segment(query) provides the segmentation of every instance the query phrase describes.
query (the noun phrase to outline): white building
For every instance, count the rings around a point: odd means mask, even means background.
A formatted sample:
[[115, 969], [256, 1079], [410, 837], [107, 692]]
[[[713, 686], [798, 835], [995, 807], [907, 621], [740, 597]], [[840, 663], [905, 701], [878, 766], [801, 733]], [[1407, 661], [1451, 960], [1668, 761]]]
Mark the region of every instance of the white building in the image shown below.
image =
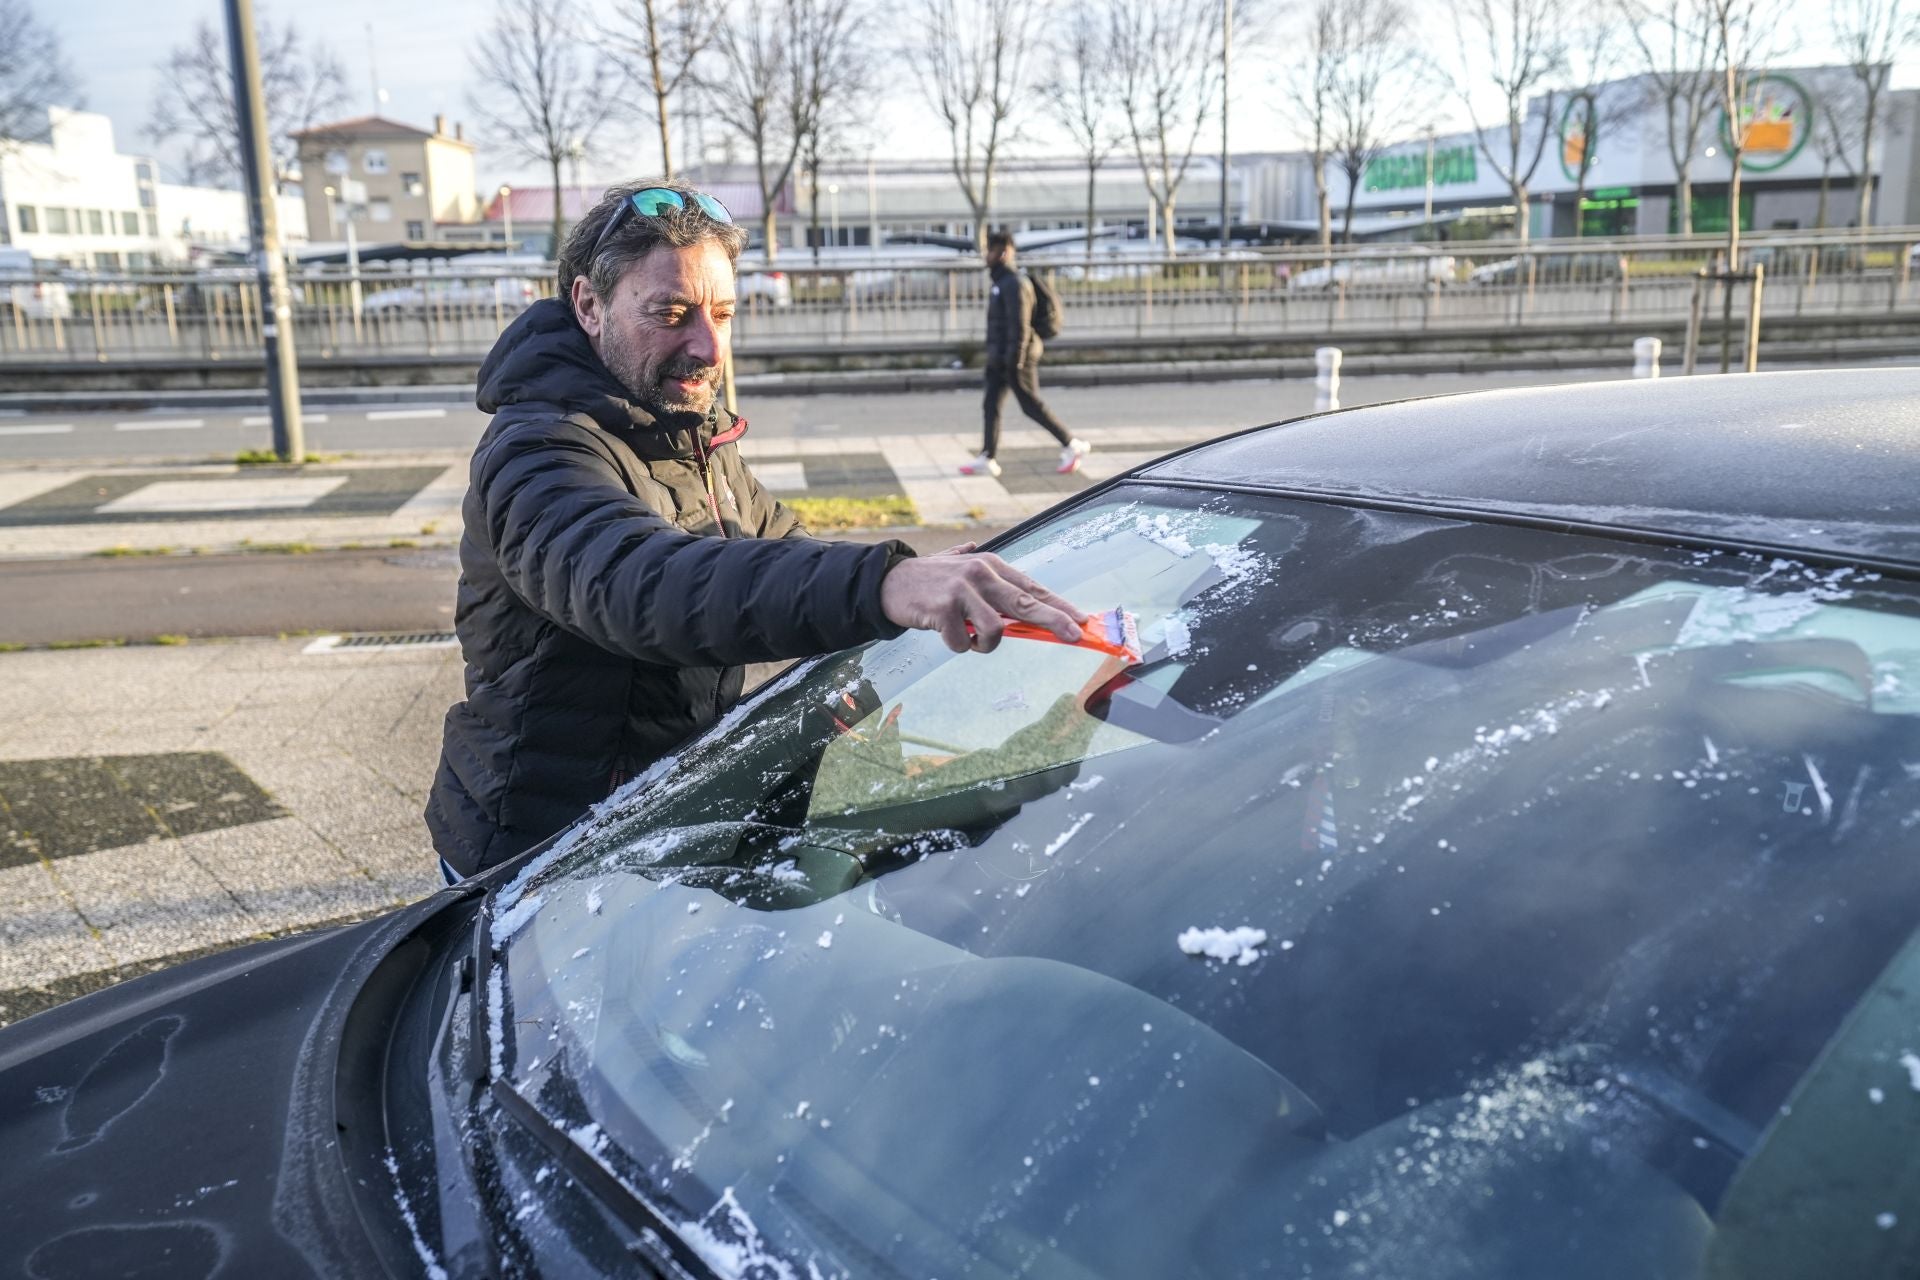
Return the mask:
[[[183, 264], [207, 249], [244, 252], [249, 238], [246, 203], [240, 192], [160, 183], [153, 158], [117, 152], [111, 121], [103, 115], [50, 107], [47, 141], [15, 141], [0, 149], [0, 242], [27, 250], [34, 258], [78, 268], [111, 271]], [[296, 243], [306, 238], [304, 210], [297, 196], [279, 200], [282, 238]]]
[[[1595, 92], [1601, 121], [1582, 186], [1579, 173], [1587, 154], [1582, 124], [1593, 116], [1556, 94], [1550, 117], [1543, 99], [1530, 103], [1521, 152], [1530, 157], [1544, 129], [1548, 134], [1530, 184], [1530, 235], [1658, 235], [1679, 229], [1677, 169], [1670, 151], [1663, 107], [1644, 78], [1633, 77], [1601, 85]], [[1832, 122], [1857, 113], [1857, 88], [1848, 67], [1778, 68], [1754, 79], [1751, 106], [1743, 113], [1746, 147], [1742, 163], [1741, 225], [1745, 229], [1810, 229], [1823, 220], [1834, 229], [1858, 224], [1856, 183], [1837, 151]], [[1411, 139], [1387, 148], [1364, 172], [1353, 202], [1356, 238], [1423, 236], [1429, 212], [1439, 234], [1450, 224], [1470, 236], [1509, 229], [1515, 212], [1511, 194], [1472, 132]], [[1871, 221], [1877, 226], [1902, 226], [1920, 219], [1920, 92], [1889, 92], [1869, 162], [1877, 180]], [[1731, 171], [1725, 113], [1714, 107], [1689, 163], [1694, 231], [1714, 234], [1727, 229]], [[1343, 173], [1329, 165], [1328, 184], [1336, 237], [1340, 231], [1348, 185]], [[1504, 147], [1504, 133], [1489, 126], [1487, 137]]]

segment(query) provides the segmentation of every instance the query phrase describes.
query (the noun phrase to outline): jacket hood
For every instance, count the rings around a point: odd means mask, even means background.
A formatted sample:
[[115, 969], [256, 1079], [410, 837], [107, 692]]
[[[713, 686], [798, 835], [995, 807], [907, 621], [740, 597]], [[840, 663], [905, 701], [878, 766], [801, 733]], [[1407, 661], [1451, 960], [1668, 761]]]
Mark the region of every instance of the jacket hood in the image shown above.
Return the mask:
[[693, 457], [697, 437], [708, 449], [743, 430], [745, 419], [736, 420], [719, 407], [707, 416], [689, 413], [656, 414], [631, 400], [628, 392], [598, 356], [565, 300], [554, 298], [537, 301], [513, 321], [501, 335], [480, 368], [476, 406], [486, 413], [495, 415], [508, 406], [534, 404], [565, 414], [584, 413], [602, 428], [617, 433], [644, 458]]

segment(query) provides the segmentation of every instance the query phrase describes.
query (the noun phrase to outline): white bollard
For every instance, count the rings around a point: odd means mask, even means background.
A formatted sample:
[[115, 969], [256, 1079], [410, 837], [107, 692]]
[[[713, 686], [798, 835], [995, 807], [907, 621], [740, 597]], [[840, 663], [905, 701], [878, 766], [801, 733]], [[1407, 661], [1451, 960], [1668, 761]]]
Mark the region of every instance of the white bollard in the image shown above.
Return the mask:
[[1662, 340], [1657, 337], [1648, 336], [1635, 339], [1633, 345], [1634, 361], [1633, 378], [1660, 378], [1660, 357], [1662, 349]]
[[1339, 347], [1319, 347], [1315, 351], [1316, 371], [1315, 383], [1316, 391], [1315, 411], [1339, 409], [1340, 371], [1343, 353]]

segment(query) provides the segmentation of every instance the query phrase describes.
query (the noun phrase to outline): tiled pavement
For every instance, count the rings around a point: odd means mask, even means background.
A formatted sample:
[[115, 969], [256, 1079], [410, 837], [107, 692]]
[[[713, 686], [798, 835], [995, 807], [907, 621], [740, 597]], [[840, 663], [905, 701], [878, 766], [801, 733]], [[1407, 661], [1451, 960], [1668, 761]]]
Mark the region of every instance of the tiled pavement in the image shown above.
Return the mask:
[[421, 813], [437, 754], [442, 716], [460, 693], [459, 651], [446, 647], [308, 654], [308, 642], [263, 640], [204, 645], [0, 654], [0, 967], [0, 1023], [160, 959], [321, 922], [366, 915], [415, 898], [438, 883]]
[[[65, 463], [0, 467], [0, 557], [52, 557], [166, 549], [219, 551], [299, 544], [314, 547], [447, 542], [458, 537], [467, 473], [466, 458], [446, 453], [350, 458], [300, 468], [246, 467], [219, 464], [114, 466]], [[1005, 525], [1042, 509], [1070, 493], [1166, 452], [1216, 434], [1213, 428], [1114, 427], [1086, 432], [1096, 447], [1076, 476], [1055, 475], [1056, 449], [1025, 444], [1044, 435], [1011, 426], [1000, 477], [962, 477], [957, 467], [977, 450], [977, 437], [962, 434], [747, 440], [746, 456], [772, 490], [782, 496], [910, 497], [927, 526]]]

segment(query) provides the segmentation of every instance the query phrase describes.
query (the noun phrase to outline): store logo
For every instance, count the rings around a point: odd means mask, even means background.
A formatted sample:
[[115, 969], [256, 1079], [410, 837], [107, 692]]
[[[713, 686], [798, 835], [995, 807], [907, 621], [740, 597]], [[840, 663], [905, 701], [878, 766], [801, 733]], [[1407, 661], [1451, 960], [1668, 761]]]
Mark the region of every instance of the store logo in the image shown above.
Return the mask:
[[[1814, 103], [1808, 91], [1796, 81], [1782, 74], [1768, 73], [1752, 78], [1739, 111], [1743, 151], [1741, 165], [1745, 172], [1764, 173], [1775, 171], [1789, 163], [1805, 144], [1814, 123]], [[1720, 144], [1731, 152], [1733, 137], [1724, 111], [1719, 126]]]
[[1566, 180], [1578, 184], [1583, 170], [1590, 173], [1598, 156], [1589, 157], [1589, 149], [1597, 144], [1598, 109], [1594, 95], [1581, 91], [1571, 97], [1559, 123], [1559, 161]]
[[[1362, 175], [1362, 190], [1368, 192], [1424, 188], [1428, 179], [1426, 150], [1421, 150], [1377, 156], [1367, 166]], [[1432, 158], [1432, 181], [1436, 187], [1477, 181], [1476, 151], [1471, 145], [1434, 150]]]

